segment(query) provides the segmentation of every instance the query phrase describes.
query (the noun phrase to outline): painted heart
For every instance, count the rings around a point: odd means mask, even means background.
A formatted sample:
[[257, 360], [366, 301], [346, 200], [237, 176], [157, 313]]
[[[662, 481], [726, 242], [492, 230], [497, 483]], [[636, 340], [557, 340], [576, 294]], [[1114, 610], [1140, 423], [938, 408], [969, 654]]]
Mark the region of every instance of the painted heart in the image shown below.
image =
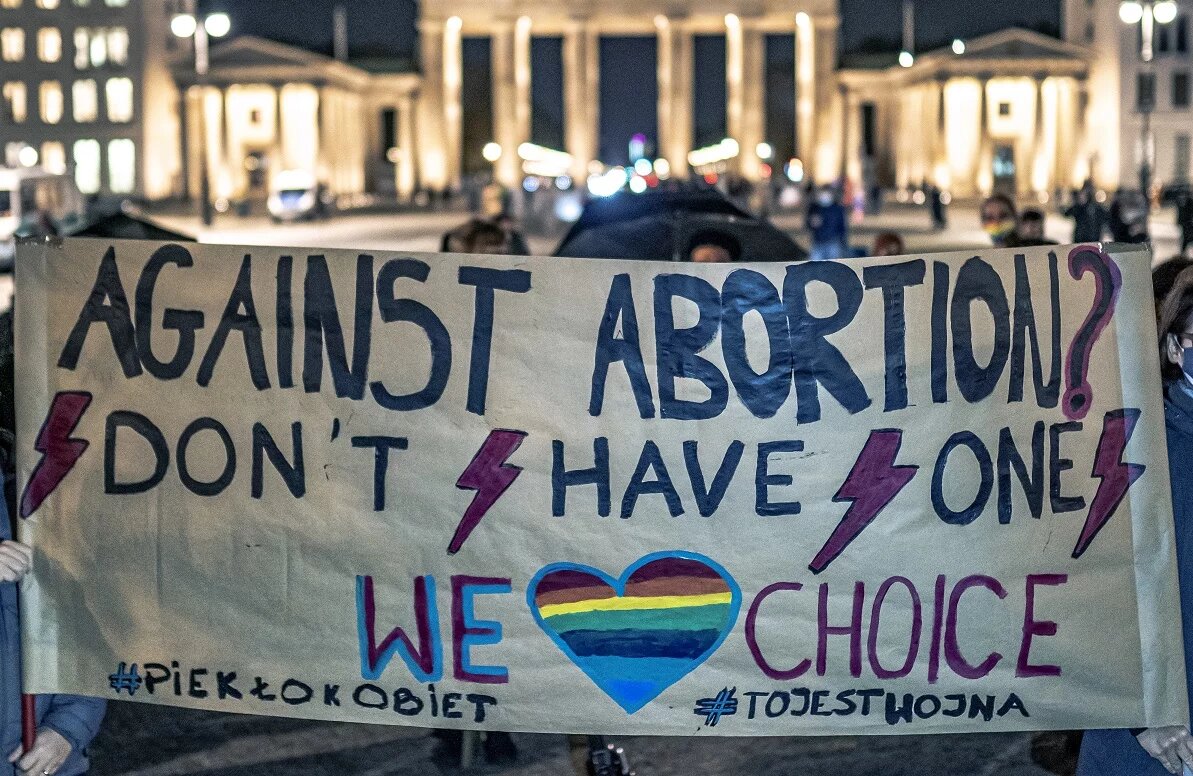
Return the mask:
[[633, 714], [706, 660], [725, 640], [737, 618], [741, 597], [739, 586], [722, 566], [699, 554], [678, 551], [648, 554], [629, 566], [617, 580], [596, 568], [570, 563], [556, 563], [539, 570], [528, 586], [527, 601], [540, 627], [593, 682], [628, 713]]

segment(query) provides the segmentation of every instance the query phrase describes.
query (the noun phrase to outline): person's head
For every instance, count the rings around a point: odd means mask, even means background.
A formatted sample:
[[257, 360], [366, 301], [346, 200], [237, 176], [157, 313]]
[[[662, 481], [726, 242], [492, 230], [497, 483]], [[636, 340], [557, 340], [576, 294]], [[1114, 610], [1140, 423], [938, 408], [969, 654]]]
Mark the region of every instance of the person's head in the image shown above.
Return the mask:
[[891, 232], [883, 232], [876, 237], [874, 242], [872, 256], [893, 256], [902, 255], [906, 252], [903, 240], [897, 233]]
[[1193, 260], [1183, 256], [1177, 255], [1159, 263], [1153, 268], [1151, 274], [1153, 286], [1155, 304], [1158, 314], [1164, 301], [1169, 295], [1176, 283], [1177, 279], [1184, 271], [1193, 265]]
[[696, 263], [723, 263], [734, 262], [740, 259], [741, 253], [741, 245], [733, 235], [717, 230], [708, 229], [699, 231], [692, 236], [688, 243], [688, 248], [685, 254], [687, 260]]
[[1187, 269], [1178, 276], [1175, 284], [1161, 306], [1158, 326], [1161, 373], [1165, 383], [1186, 378], [1193, 384], [1193, 269]]
[[995, 246], [1003, 246], [1015, 231], [1016, 225], [1016, 209], [1012, 201], [1006, 196], [1002, 194], [994, 194], [983, 201], [980, 211], [980, 216], [982, 227]]
[[479, 254], [506, 254], [508, 250], [507, 233], [499, 226], [493, 222], [479, 219], [474, 219], [444, 236], [443, 245], [446, 251]]
[[833, 204], [836, 200], [835, 190], [830, 186], [826, 185], [817, 189], [816, 198], [817, 204], [823, 207], [827, 207]]
[[1040, 210], [1033, 208], [1028, 208], [1021, 213], [1017, 228], [1017, 235], [1024, 240], [1031, 241], [1039, 241], [1044, 239], [1045, 216]]

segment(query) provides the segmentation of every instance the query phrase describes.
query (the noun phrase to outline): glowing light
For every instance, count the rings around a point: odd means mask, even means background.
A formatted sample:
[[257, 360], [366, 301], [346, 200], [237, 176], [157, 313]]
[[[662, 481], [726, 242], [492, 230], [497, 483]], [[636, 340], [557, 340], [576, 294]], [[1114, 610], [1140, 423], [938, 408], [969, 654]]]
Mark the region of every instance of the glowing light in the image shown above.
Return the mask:
[[397, 164], [400, 160], [400, 150], [396, 147], [392, 147], [386, 150], [386, 159], [391, 163]]
[[556, 202], [554, 208], [555, 216], [561, 221], [567, 223], [573, 223], [579, 219], [583, 210], [583, 205], [579, 196], [575, 194], [560, 196]]
[[452, 16], [447, 19], [446, 26], [447, 30], [452, 33], [459, 33], [462, 27], [462, 19], [458, 16]]
[[650, 161], [644, 158], [640, 158], [634, 162], [633, 168], [635, 173], [636, 173], [640, 176], [647, 176], [652, 170], [652, 165]]
[[540, 187], [541, 183], [538, 177], [526, 177], [523, 181], [522, 186], [525, 191], [529, 193], [536, 192]]
[[715, 173], [711, 172], [707, 173], [703, 176], [704, 181], [709, 185], [714, 185], [718, 182], [719, 176]]
[[628, 145], [628, 155], [631, 160], [635, 161], [645, 156], [645, 150], [647, 139], [645, 135], [641, 133], [635, 133], [631, 138]]
[[495, 162], [502, 156], [502, 147], [496, 142], [491, 141], [484, 144], [482, 151], [482, 157], [489, 162]]
[[736, 14], [730, 13], [725, 15], [724, 21], [727, 28], [735, 28], [741, 23], [739, 18]]
[[913, 54], [908, 51], [901, 51], [898, 57], [898, 61], [899, 65], [905, 68], [910, 68], [914, 63], [915, 59]]
[[1153, 14], [1156, 22], [1162, 24], [1166, 24], [1175, 20], [1178, 14], [1178, 8], [1177, 3], [1173, 0], [1161, 0], [1153, 6]]
[[645, 192], [648, 186], [646, 180], [640, 176], [634, 176], [629, 182], [629, 187], [632, 193], [639, 194]]
[[804, 166], [802, 161], [797, 158], [791, 158], [785, 166], [784, 172], [788, 179], [795, 183], [800, 183], [804, 177]]
[[796, 14], [796, 22], [797, 26], [802, 27], [807, 26], [811, 22], [809, 15], [805, 12], [801, 11]]
[[528, 142], [524, 142], [518, 146], [517, 153], [523, 161], [523, 172], [532, 175], [553, 178], [566, 175], [573, 162], [573, 158], [570, 154]]
[[761, 142], [756, 145], [755, 152], [759, 159], [766, 160], [773, 158], [774, 154], [774, 150], [772, 145], [766, 142]]
[[561, 191], [567, 191], [573, 186], [573, 182], [570, 176], [565, 175], [556, 177], [554, 184], [556, 188]]
[[917, 190], [911, 195], [911, 200], [914, 204], [918, 205], [922, 205], [926, 202], [926, 197], [923, 191]]
[[961, 55], [965, 53], [966, 47], [964, 41], [958, 38], [952, 42], [952, 49], [953, 53], [957, 55]]
[[204, 23], [204, 27], [209, 36], [218, 38], [226, 35], [230, 32], [231, 26], [230, 17], [225, 13], [213, 13], [205, 18]]
[[693, 150], [688, 155], [689, 164], [693, 167], [701, 167], [730, 159], [736, 157], [740, 150], [738, 142], [731, 138], [725, 138], [717, 144]]
[[530, 30], [532, 25], [531, 17], [523, 15], [517, 20], [517, 26], [520, 32], [524, 34]]
[[178, 14], [172, 17], [170, 24], [170, 28], [173, 34], [180, 38], [187, 38], [192, 36], [195, 32], [197, 28], [197, 22], [194, 16], [189, 14]]
[[669, 21], [666, 16], [662, 14], [659, 14], [654, 17], [654, 23], [657, 29], [662, 30], [666, 29], [669, 25]]
[[625, 186], [627, 179], [624, 169], [620, 167], [614, 167], [605, 172], [592, 175], [588, 178], [587, 187], [590, 193], [596, 197], [605, 197], [613, 195]]
[[654, 172], [660, 180], [665, 180], [669, 178], [671, 173], [671, 166], [667, 159], [661, 158], [654, 161], [653, 168]]
[[23, 146], [18, 153], [18, 161], [22, 167], [32, 167], [37, 165], [39, 157], [37, 150], [31, 146]]
[[1140, 22], [1144, 13], [1142, 4], [1133, 0], [1129, 0], [1120, 4], [1119, 11], [1120, 19], [1127, 24], [1134, 24]]

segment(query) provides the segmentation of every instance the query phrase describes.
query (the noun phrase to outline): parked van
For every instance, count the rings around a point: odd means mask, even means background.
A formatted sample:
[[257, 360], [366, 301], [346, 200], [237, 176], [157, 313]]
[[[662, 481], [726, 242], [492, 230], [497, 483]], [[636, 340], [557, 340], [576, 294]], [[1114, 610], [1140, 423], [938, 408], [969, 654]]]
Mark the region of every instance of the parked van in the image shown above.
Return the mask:
[[86, 214], [85, 202], [72, 177], [48, 172], [40, 168], [0, 168], [0, 270], [11, 270], [16, 237], [43, 233], [50, 227], [59, 235], [83, 224]]

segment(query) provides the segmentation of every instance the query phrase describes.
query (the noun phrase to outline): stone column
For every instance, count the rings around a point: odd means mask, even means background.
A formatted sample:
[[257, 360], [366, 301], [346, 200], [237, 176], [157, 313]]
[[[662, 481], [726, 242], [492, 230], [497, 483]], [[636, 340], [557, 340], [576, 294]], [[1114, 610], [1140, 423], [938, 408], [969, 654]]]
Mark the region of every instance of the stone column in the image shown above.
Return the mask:
[[947, 75], [938, 77], [936, 81], [936, 90], [935, 139], [934, 168], [932, 172], [932, 178], [935, 184], [941, 188], [947, 190], [951, 188], [951, 175], [949, 163], [948, 138], [946, 120], [946, 90], [948, 79]]
[[459, 17], [451, 17], [446, 22], [442, 41], [443, 51], [443, 101], [446, 155], [444, 167], [447, 188], [459, 187], [460, 182], [462, 143], [462, 115], [461, 100], [462, 78], [462, 41], [461, 32], [462, 24]]
[[531, 76], [531, 39], [532, 21], [530, 16], [522, 16], [516, 21], [514, 34], [513, 53], [514, 81], [515, 87], [514, 110], [518, 143], [529, 141], [532, 133]]
[[274, 138], [272, 146], [270, 163], [271, 167], [270, 172], [273, 175], [287, 168], [285, 153], [282, 118], [283, 114], [283, 102], [282, 95], [284, 84], [274, 84]]
[[725, 18], [726, 32], [726, 129], [729, 137], [738, 141], [740, 148], [737, 162], [738, 166], [747, 150], [741, 140], [743, 129], [744, 99], [743, 83], [744, 73], [744, 44], [741, 18], [734, 14], [727, 14]]
[[757, 154], [757, 146], [766, 140], [765, 130], [765, 40], [763, 32], [755, 19], [742, 19], [742, 58], [741, 111], [738, 139], [740, 146], [740, 170], [745, 177], [754, 181], [762, 180], [761, 167], [763, 162]]
[[180, 89], [179, 96], [179, 111], [180, 121], [179, 125], [181, 188], [181, 194], [183, 201], [187, 202], [191, 201], [190, 154], [190, 87], [185, 86]]
[[[993, 172], [992, 167], [993, 151], [990, 133], [990, 125], [988, 96], [990, 76], [986, 74], [979, 76], [980, 99], [979, 104], [978, 129], [979, 136], [977, 166], [975, 178], [979, 185], [981, 195], [988, 195], [993, 188]], [[989, 181], [988, 187], [985, 181]]]
[[1046, 147], [1044, 132], [1044, 98], [1043, 94], [1044, 82], [1047, 77], [1045, 73], [1038, 73], [1034, 76], [1035, 84], [1035, 101], [1032, 155], [1032, 163], [1029, 184], [1034, 194], [1048, 190], [1052, 177], [1047, 168]]
[[812, 139], [815, 159], [814, 174], [819, 181], [828, 182], [836, 173], [840, 153], [838, 128], [841, 117], [841, 107], [838, 94], [829, 85], [836, 81], [836, 50], [839, 22], [836, 17], [817, 17], [813, 23], [815, 31], [814, 61], [815, 65], [814, 79], [818, 85], [816, 89], [813, 109], [815, 126], [814, 135]]
[[687, 154], [691, 151], [692, 137], [692, 35], [684, 27], [684, 21], [679, 18], [661, 16], [655, 19], [658, 38], [658, 94], [659, 156], [667, 160], [673, 176], [682, 178], [687, 176]]
[[795, 156], [803, 162], [807, 174], [813, 174], [814, 166], [815, 105], [816, 95], [815, 62], [815, 37], [813, 24], [807, 14], [802, 13], [797, 16], [795, 39], [795, 81], [796, 99]]
[[408, 201], [413, 195], [417, 187], [416, 166], [415, 111], [414, 98], [410, 95], [403, 95], [398, 102], [396, 110], [398, 159], [395, 173], [396, 177], [395, 184], [397, 194], [400, 199]]
[[497, 181], [503, 186], [511, 190], [518, 185], [520, 168], [517, 147], [520, 142], [517, 111], [517, 91], [515, 79], [514, 52], [514, 21], [506, 19], [498, 19], [491, 32], [492, 120], [494, 136], [492, 140], [501, 145], [502, 153], [494, 164], [494, 174]]
[[564, 77], [565, 137], [566, 151], [573, 156], [572, 176], [579, 186], [587, 179], [589, 162], [596, 158], [598, 133], [599, 99], [599, 54], [597, 50], [599, 39], [586, 20], [576, 19], [566, 30], [564, 42]]
[[424, 19], [419, 22], [421, 71], [423, 75], [421, 98], [418, 102], [420, 136], [419, 153], [419, 176], [426, 187], [434, 191], [443, 191], [448, 185], [447, 163], [449, 152], [449, 146], [446, 130], [446, 108], [444, 100], [444, 42], [447, 24], [441, 19]]

